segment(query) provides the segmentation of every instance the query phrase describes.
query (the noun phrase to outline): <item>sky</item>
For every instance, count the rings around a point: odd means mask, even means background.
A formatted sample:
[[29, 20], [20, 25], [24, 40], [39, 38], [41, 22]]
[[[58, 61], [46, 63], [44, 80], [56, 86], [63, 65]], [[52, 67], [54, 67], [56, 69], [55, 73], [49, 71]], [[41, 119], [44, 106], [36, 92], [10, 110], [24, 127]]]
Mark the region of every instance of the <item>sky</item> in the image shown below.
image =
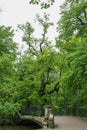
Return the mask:
[[[34, 35], [36, 36], [34, 37], [40, 37], [42, 33], [41, 26], [36, 23], [34, 23], [34, 22], [36, 15], [36, 14], [40, 14], [41, 18], [43, 14], [43, 12], [47, 12], [45, 13], [50, 14], [50, 21], [54, 23], [54, 27], [50, 27], [49, 31], [48, 32], [48, 36], [50, 40], [54, 41], [54, 39], [57, 35], [56, 28], [56, 24], [58, 21], [60, 17], [59, 12], [60, 14], [60, 7], [59, 9], [60, 5], [65, 1], [63, 0], [56, 0], [56, 1], [50, 8], [46, 10], [42, 9], [40, 9], [40, 6], [34, 5], [30, 5], [28, 0], [0, 0], [0, 7], [2, 10], [2, 12], [0, 14], [0, 25], [11, 26], [16, 30], [17, 29], [17, 25], [19, 24], [23, 24], [27, 22], [31, 22], [34, 27], [36, 30]], [[15, 31], [16, 36], [15, 34], [14, 40], [18, 43], [20, 44], [18, 45], [22, 45], [22, 41], [21, 38], [22, 34], [21, 32], [17, 32]]]

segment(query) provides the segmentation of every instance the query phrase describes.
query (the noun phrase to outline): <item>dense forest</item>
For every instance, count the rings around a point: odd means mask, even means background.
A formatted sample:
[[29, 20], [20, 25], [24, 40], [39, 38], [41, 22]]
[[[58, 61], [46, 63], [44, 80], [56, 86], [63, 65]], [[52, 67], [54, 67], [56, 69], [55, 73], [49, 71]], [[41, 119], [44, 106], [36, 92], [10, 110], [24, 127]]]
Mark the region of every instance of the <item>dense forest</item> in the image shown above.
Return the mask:
[[[17, 43], [15, 43], [13, 39], [14, 35], [14, 30], [10, 27], [0, 26], [0, 124], [10, 124], [17, 120], [19, 116], [29, 109], [33, 108], [38, 109], [42, 109], [46, 105], [52, 106], [54, 114], [61, 115], [72, 115], [76, 116], [87, 117], [87, 0], [65, 0], [65, 3], [60, 7], [61, 11], [61, 17], [57, 25], [57, 29], [58, 37], [55, 38], [55, 46], [49, 39], [47, 35], [48, 29], [54, 24], [50, 20], [48, 14], [44, 13], [42, 18], [37, 14], [36, 19], [40, 25], [43, 29], [42, 37], [37, 38], [33, 35], [35, 30], [31, 23], [27, 22], [22, 25], [18, 25], [18, 29], [22, 31], [23, 35], [22, 39], [27, 47], [23, 54], [18, 50]], [[41, 3], [41, 1], [37, 1], [31, 0], [30, 3], [33, 4], [38, 4], [42, 7], [46, 9], [51, 7], [55, 0], [51, 0], [47, 3]]]

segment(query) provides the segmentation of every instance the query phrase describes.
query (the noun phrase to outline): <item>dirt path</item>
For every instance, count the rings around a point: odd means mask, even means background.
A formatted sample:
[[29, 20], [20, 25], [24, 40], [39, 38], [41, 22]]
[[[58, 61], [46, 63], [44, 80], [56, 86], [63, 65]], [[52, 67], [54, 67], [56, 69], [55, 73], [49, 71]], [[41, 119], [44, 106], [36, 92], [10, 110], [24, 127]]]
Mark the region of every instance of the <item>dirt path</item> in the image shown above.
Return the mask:
[[54, 118], [55, 122], [55, 130], [87, 130], [87, 120], [81, 120], [80, 118], [74, 117], [60, 116]]

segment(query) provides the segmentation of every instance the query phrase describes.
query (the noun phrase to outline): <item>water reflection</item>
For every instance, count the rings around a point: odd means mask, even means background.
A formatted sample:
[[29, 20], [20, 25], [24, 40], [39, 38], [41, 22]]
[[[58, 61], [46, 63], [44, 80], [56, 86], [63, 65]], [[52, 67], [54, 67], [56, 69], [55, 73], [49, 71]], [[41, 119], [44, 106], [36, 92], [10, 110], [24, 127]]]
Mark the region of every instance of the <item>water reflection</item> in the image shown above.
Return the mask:
[[23, 126], [0, 126], [0, 130], [34, 130], [38, 128], [35, 126], [25, 126], [21, 125]]
[[0, 126], [0, 130], [33, 130], [36, 129], [29, 126]]
[[21, 120], [18, 124], [20, 125], [8, 126], [0, 126], [0, 130], [33, 130], [41, 128], [42, 127], [38, 124], [30, 120]]

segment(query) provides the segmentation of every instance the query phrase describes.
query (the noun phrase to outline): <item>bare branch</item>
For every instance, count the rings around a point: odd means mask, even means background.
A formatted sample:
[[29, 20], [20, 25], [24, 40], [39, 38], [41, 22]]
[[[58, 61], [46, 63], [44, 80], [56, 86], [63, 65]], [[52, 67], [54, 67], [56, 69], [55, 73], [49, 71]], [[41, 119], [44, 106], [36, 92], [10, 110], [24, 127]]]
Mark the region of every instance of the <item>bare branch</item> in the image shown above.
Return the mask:
[[42, 45], [43, 45], [45, 40], [45, 36], [46, 32], [44, 30], [42, 42], [40, 44], [40, 50], [42, 53]]

